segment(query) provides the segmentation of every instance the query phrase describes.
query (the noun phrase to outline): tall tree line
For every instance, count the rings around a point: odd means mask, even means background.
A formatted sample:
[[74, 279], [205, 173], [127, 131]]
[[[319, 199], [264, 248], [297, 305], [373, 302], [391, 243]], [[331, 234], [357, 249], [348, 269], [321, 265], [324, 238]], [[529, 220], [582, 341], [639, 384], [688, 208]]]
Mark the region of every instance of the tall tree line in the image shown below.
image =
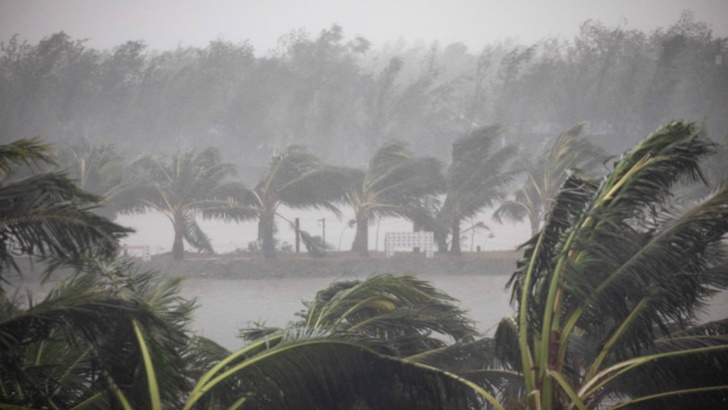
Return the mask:
[[277, 50], [259, 57], [250, 44], [213, 40], [205, 48], [187, 47], [161, 51], [149, 50], [143, 41], [130, 41], [108, 50], [95, 50], [61, 32], [30, 45], [19, 36], [4, 40], [0, 52], [0, 135], [11, 140], [40, 134], [51, 141], [83, 136], [116, 141], [122, 150], [152, 152], [187, 147], [201, 141], [222, 147], [241, 168], [243, 177], [255, 181], [273, 153], [290, 144], [305, 145], [326, 161], [345, 158], [362, 166], [381, 144], [393, 138], [409, 143], [417, 155], [433, 155], [446, 160], [454, 138], [481, 125], [501, 124], [505, 139], [537, 147], [545, 137], [584, 121], [588, 133], [618, 152], [672, 117], [702, 122], [713, 137], [720, 138], [728, 129], [728, 38], [715, 38], [709, 28], [686, 11], [671, 27], [648, 32], [605, 25], [597, 21], [586, 21], [572, 40], [547, 39], [528, 45], [499, 41], [474, 52], [461, 44], [408, 44], [393, 42], [376, 48], [364, 38], [348, 39], [343, 29], [335, 25], [314, 35], [296, 30], [282, 37]]

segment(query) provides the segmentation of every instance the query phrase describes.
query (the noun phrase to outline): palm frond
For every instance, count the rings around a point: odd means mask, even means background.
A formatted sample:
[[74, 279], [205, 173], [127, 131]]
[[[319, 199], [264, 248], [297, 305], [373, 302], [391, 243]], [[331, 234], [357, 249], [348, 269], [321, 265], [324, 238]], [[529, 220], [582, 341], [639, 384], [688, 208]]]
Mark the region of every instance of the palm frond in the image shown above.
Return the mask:
[[[253, 193], [242, 184], [226, 180], [235, 174], [235, 168], [230, 164], [221, 162], [220, 152], [212, 146], [201, 150], [190, 150], [176, 153], [169, 158], [163, 158], [144, 156], [134, 162], [133, 167], [136, 171], [135, 181], [127, 196], [137, 199], [125, 202], [122, 213], [143, 213], [151, 209], [166, 214], [175, 226], [182, 226], [185, 239], [194, 247], [204, 251], [213, 252], [208, 238], [193, 219], [200, 214], [206, 219], [212, 218], [238, 222], [253, 219], [259, 215]], [[182, 247], [175, 249], [175, 258], [182, 259], [184, 254]], [[180, 221], [180, 215], [184, 220]]]
[[12, 264], [13, 256], [21, 254], [66, 257], [67, 261], [79, 258], [82, 252], [95, 248], [102, 254], [110, 255], [116, 251], [119, 239], [131, 231], [91, 212], [100, 199], [81, 190], [62, 174], [54, 173], [45, 173], [22, 180], [0, 186], [0, 207], [3, 211], [0, 217], [0, 263], [6, 266]]
[[50, 145], [44, 143], [38, 138], [31, 138], [29, 139], [21, 139], [9, 144], [0, 145], [0, 182], [8, 174], [10, 174], [17, 166], [22, 165], [30, 166], [38, 164], [46, 164], [55, 165], [55, 159], [52, 154], [52, 150]]
[[465, 312], [455, 306], [455, 300], [443, 292], [433, 287], [431, 283], [409, 276], [376, 275], [364, 281], [339, 281], [318, 292], [315, 299], [307, 304], [307, 309], [299, 314], [305, 320], [289, 325], [294, 328], [300, 327], [325, 329], [328, 331], [367, 336], [372, 348], [391, 355], [407, 356], [430, 349], [445, 346], [449, 340], [458, 341], [473, 341], [477, 333], [472, 322], [466, 317]]
[[187, 213], [184, 217], [184, 238], [191, 246], [200, 251], [208, 253], [215, 253], [209, 238], [202, 230], [195, 219], [194, 215]]
[[[527, 389], [542, 389], [541, 406], [549, 406], [554, 401], [571, 402], [577, 406], [597, 406], [601, 401], [633, 396], [633, 405], [643, 406], [674, 398], [673, 392], [693, 392], [710, 404], [713, 397], [724, 397], [720, 389], [697, 390], [674, 373], [680, 360], [714, 357], [713, 347], [683, 347], [671, 352], [664, 352], [669, 343], [658, 342], [659, 337], [690, 326], [694, 311], [702, 306], [715, 290], [728, 287], [728, 272], [722, 239], [728, 231], [728, 192], [723, 190], [686, 211], [681, 211], [670, 198], [676, 184], [701, 181], [700, 159], [712, 151], [713, 144], [692, 125], [675, 122], [659, 129], [627, 153], [615, 164], [613, 172], [598, 184], [571, 176], [566, 181], [541, 232], [526, 244], [524, 258], [510, 282], [519, 307], [519, 344]], [[629, 377], [630, 373], [653, 379], [645, 389]], [[655, 372], [666, 376], [654, 377]]]
[[[377, 408], [466, 408], [483, 404], [486, 399], [476, 393], [467, 383], [456, 376], [436, 369], [383, 356], [352, 340], [316, 331], [301, 329], [295, 332], [288, 332], [281, 342], [229, 368], [203, 385], [198, 385], [186, 408], [192, 408], [206, 390], [214, 388], [216, 384], [231, 379], [237, 379], [241, 385], [237, 397], [246, 397], [245, 408], [348, 408], [354, 406], [367, 406]], [[295, 374], [295, 380], [290, 377]]]

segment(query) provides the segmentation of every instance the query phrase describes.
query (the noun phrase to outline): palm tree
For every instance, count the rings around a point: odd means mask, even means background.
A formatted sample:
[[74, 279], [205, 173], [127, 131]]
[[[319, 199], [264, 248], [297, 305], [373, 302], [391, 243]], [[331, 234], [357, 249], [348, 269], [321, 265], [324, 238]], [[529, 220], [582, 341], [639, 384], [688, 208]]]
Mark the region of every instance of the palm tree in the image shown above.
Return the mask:
[[100, 204], [101, 198], [81, 190], [64, 173], [42, 172], [26, 177], [19, 176], [24, 170], [22, 164], [36, 169], [44, 165], [56, 165], [50, 153], [52, 148], [36, 139], [22, 139], [10, 144], [0, 146], [0, 230], [0, 273], [6, 267], [15, 266], [14, 255], [25, 255], [45, 257], [52, 256], [69, 261], [78, 259], [86, 253], [93, 251], [107, 256], [116, 252], [119, 239], [131, 231], [97, 215], [92, 211]]
[[572, 175], [564, 183], [539, 234], [525, 244], [525, 257], [510, 282], [518, 309], [517, 325], [510, 340], [517, 340], [528, 408], [540, 409], [624, 407], [635, 408], [724, 408], [728, 398], [728, 328], [725, 320], [699, 325], [693, 322], [694, 315], [716, 290], [728, 288], [728, 260], [723, 239], [728, 230], [728, 188], [724, 187], [710, 197], [686, 209], [671, 197], [676, 183], [700, 180], [699, 161], [715, 147], [694, 125], [674, 122], [658, 130], [625, 154], [609, 175], [600, 181], [585, 180]]
[[[487, 397], [496, 400], [478, 384], [486, 380], [499, 382], [504, 378], [487, 374], [482, 368], [493, 349], [481, 349], [493, 341], [476, 341], [477, 334], [470, 319], [454, 304], [455, 300], [428, 282], [409, 276], [376, 275], [363, 281], [339, 281], [318, 292], [314, 300], [305, 304], [307, 308], [296, 315], [302, 319], [283, 328], [256, 327], [242, 330], [240, 335], [251, 343], [221, 362], [200, 379], [190, 398], [188, 409], [210, 392], [219, 393], [218, 384], [225, 382], [238, 386], [238, 398], [244, 402], [246, 408], [283, 408], [294, 406], [309, 408], [481, 408]], [[450, 369], [465, 373], [467, 377], [452, 373]], [[289, 377], [295, 373], [295, 382]]]
[[193, 303], [178, 296], [180, 278], [168, 279], [155, 272], [139, 272], [127, 261], [102, 261], [89, 259], [77, 274], [61, 282], [42, 300], [36, 303], [31, 297], [24, 305], [18, 300], [0, 298], [0, 374], [0, 402], [7, 408], [162, 408], [179, 408], [191, 387], [187, 377], [189, 367], [185, 360], [195, 348], [186, 328], [191, 319]]
[[439, 246], [443, 246], [448, 229], [452, 236], [450, 252], [456, 255], [461, 254], [460, 237], [460, 224], [463, 219], [475, 217], [482, 209], [493, 206], [505, 197], [505, 187], [514, 180], [516, 173], [511, 167], [518, 153], [518, 148], [514, 145], [508, 145], [498, 148], [500, 132], [498, 127], [493, 126], [478, 129], [460, 138], [453, 143], [452, 154], [452, 161], [447, 173], [447, 195], [436, 219], [440, 227], [435, 230]]
[[220, 390], [228, 388], [235, 401], [220, 402], [220, 408], [272, 409], [298, 408], [313, 409], [409, 408], [424, 409], [483, 409], [486, 402], [498, 404], [495, 398], [475, 383], [465, 378], [412, 359], [402, 359], [380, 353], [372, 348], [372, 344], [349, 336], [302, 328], [280, 333], [255, 341], [221, 361], [199, 379], [183, 409], [211, 408], [199, 404], [210, 395], [220, 396]]
[[410, 276], [376, 275], [365, 280], [337, 281], [317, 293], [313, 301], [304, 303], [307, 308], [296, 315], [303, 319], [290, 323], [284, 328], [255, 327], [243, 329], [240, 334], [243, 339], [252, 340], [293, 329], [311, 329], [347, 335], [367, 336], [377, 340], [373, 348], [394, 356], [403, 357], [446, 346], [448, 341], [461, 342], [471, 342], [478, 335], [466, 313], [455, 305], [456, 300], [426, 281]]
[[58, 161], [68, 174], [70, 178], [74, 179], [78, 187], [84, 190], [101, 196], [103, 207], [96, 211], [104, 216], [113, 217], [118, 213], [127, 199], [119, 198], [129, 191], [130, 185], [128, 179], [125, 159], [117, 150], [113, 144], [101, 143], [95, 143], [87, 138], [80, 138], [75, 141], [61, 146], [58, 152]]
[[402, 142], [390, 142], [379, 148], [372, 157], [366, 170], [351, 170], [349, 185], [345, 199], [354, 210], [357, 229], [351, 251], [359, 252], [363, 256], [368, 256], [368, 232], [370, 216], [395, 216], [408, 217], [410, 209], [420, 206], [422, 201], [435, 200], [432, 196], [443, 190], [444, 184], [439, 162], [433, 158], [415, 158]]
[[275, 257], [275, 247], [274, 236], [276, 216], [282, 217], [277, 211], [282, 204], [292, 208], [324, 208], [339, 216], [340, 212], [334, 203], [343, 199], [346, 175], [342, 169], [323, 164], [317, 157], [301, 146], [290, 146], [280, 154], [272, 157], [268, 171], [254, 189], [252, 205], [259, 219], [259, 227], [258, 234], [265, 259], [271, 259]]
[[565, 180], [570, 173], [575, 171], [586, 172], [592, 171], [607, 160], [604, 150], [592, 143], [582, 135], [583, 125], [578, 125], [561, 134], [553, 142], [548, 141], [542, 145], [538, 156], [535, 160], [528, 160], [529, 165], [526, 169], [524, 185], [515, 193], [514, 199], [503, 202], [494, 212], [493, 217], [496, 221], [501, 223], [505, 220], [519, 221], [528, 218], [531, 228], [532, 235], [537, 235], [544, 217], [549, 212], [551, 203]]
[[184, 256], [184, 240], [200, 251], [214, 253], [209, 239], [197, 223], [196, 216], [201, 214], [204, 219], [219, 219], [238, 222], [253, 218], [255, 214], [248, 205], [251, 199], [250, 191], [238, 182], [225, 180], [236, 173], [233, 165], [221, 162], [220, 153], [214, 148], [210, 147], [199, 151], [193, 149], [175, 154], [169, 160], [147, 156], [141, 158], [134, 162], [133, 166], [137, 173], [132, 195], [136, 199], [123, 210], [128, 213], [143, 213], [151, 209], [162, 213], [169, 219], [174, 228], [174, 238], [172, 250], [174, 260], [181, 260]]
[[[18, 297], [10, 297], [0, 285], [0, 399], [1, 407], [16, 408], [132, 408], [146, 408], [151, 399], [147, 392], [142, 356], [148, 357], [162, 379], [160, 400], [175, 407], [185, 389], [184, 363], [178, 353], [187, 348], [183, 328], [189, 317], [190, 303], [175, 297], [177, 280], [159, 282], [157, 273], [122, 276], [111, 273], [128, 270], [126, 264], [112, 261], [120, 238], [130, 231], [92, 212], [102, 199], [83, 191], [62, 173], [48, 172], [32, 173], [55, 163], [50, 147], [36, 139], [23, 139], [0, 147], [0, 254], [0, 276], [5, 283], [4, 270], [11, 266], [19, 270], [13, 258], [17, 256], [38, 256], [46, 263], [48, 275], [58, 266], [89, 264], [89, 260], [100, 261], [96, 269], [73, 276], [55, 288], [39, 303], [29, 298], [24, 304]], [[27, 172], [21, 165], [31, 166], [31, 176], [23, 177]]]
[[[728, 228], [728, 186], [686, 210], [670, 196], [675, 183], [700, 179], [699, 161], [713, 149], [713, 144], [691, 125], [676, 122], [659, 129], [623, 156], [610, 175], [597, 182], [572, 175], [566, 179], [539, 234], [526, 243], [524, 256], [510, 282], [518, 310], [517, 317], [504, 319], [497, 329], [494, 347], [488, 339], [427, 350], [401, 357], [387, 340], [398, 332], [389, 330], [380, 319], [403, 315], [389, 296], [358, 291], [359, 284], [341, 284], [321, 293], [304, 314], [305, 321], [293, 325], [299, 337], [287, 338], [285, 331], [257, 333], [264, 337], [245, 348], [236, 367], [246, 379], [257, 371], [282, 375], [254, 385], [264, 402], [252, 395], [248, 400], [254, 408], [286, 400], [279, 394], [283, 373], [303, 368], [303, 380], [325, 382], [326, 392], [340, 392], [338, 381], [358, 386], [370, 377], [392, 380], [370, 371], [372, 365], [360, 362], [363, 380], [351, 381], [343, 375], [342, 362], [354, 365], [350, 358], [364, 355], [344, 348], [324, 353], [337, 355], [326, 370], [313, 374], [302, 363], [320, 363], [312, 346], [325, 351], [335, 339], [363, 337], [364, 349], [383, 354], [374, 342], [384, 340], [383, 346], [396, 354], [382, 357], [415, 366], [406, 375], [425, 378], [420, 369], [438, 369], [436, 377], [459, 382], [448, 387], [470, 399], [476, 397], [496, 408], [565, 409], [618, 408], [724, 408], [728, 397], [728, 320], [695, 325], [694, 314], [716, 290], [728, 288], [728, 258], [723, 240]], [[300, 334], [319, 322], [334, 332], [319, 344]], [[457, 369], [471, 346], [482, 364], [478, 369]], [[197, 392], [212, 386], [209, 378], [198, 385]], [[375, 335], [357, 333], [371, 325]], [[400, 368], [391, 372], [408, 381]], [[368, 356], [368, 363], [378, 363], [379, 357]], [[304, 393], [292, 387], [293, 398]], [[461, 407], [474, 406], [473, 400], [464, 402]], [[397, 292], [383, 287], [383, 295]]]

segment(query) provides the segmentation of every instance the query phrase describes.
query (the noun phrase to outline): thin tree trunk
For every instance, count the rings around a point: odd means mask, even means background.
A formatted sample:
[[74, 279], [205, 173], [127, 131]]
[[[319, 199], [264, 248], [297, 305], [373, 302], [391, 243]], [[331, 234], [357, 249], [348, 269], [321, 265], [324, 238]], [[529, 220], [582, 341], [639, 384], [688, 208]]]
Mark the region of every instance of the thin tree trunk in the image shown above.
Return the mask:
[[260, 215], [259, 226], [259, 236], [261, 243], [263, 254], [265, 260], [270, 260], [275, 258], [274, 228], [274, 213], [264, 212]]
[[457, 213], [453, 216], [452, 231], [452, 240], [450, 253], [456, 255], [461, 255], [460, 236], [460, 218]]
[[360, 256], [367, 257], [369, 256], [368, 249], [368, 215], [366, 215], [366, 212], [360, 212], [357, 216], [357, 228], [355, 238], [352, 247], [352, 252], [358, 252]]
[[183, 217], [180, 215], [176, 215], [173, 222], [174, 226], [174, 240], [172, 250], [172, 255], [174, 260], [184, 260], [184, 237], [183, 239], [184, 226]]

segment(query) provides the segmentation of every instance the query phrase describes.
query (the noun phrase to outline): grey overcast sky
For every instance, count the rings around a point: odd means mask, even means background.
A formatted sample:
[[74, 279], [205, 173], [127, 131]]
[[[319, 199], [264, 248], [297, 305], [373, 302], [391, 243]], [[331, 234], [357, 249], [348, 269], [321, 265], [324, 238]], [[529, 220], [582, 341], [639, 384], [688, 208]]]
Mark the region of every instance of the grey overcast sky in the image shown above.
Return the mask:
[[275, 47], [279, 38], [293, 29], [303, 28], [313, 36], [335, 23], [343, 27], [346, 37], [362, 36], [379, 46], [387, 42], [402, 39], [409, 43], [417, 41], [464, 42], [473, 52], [494, 41], [511, 38], [527, 44], [553, 35], [568, 40], [575, 35], [580, 24], [588, 19], [597, 19], [609, 26], [619, 26], [650, 31], [673, 24], [685, 9], [692, 9], [696, 20], [709, 24], [716, 36], [728, 37], [728, 0], [402, 0], [132, 0], [0, 0], [0, 40], [7, 41], [14, 33], [33, 43], [55, 32], [64, 31], [75, 39], [88, 39], [88, 46], [101, 49], [111, 48], [130, 40], [144, 40], [151, 49], [172, 49], [178, 46], [203, 46], [215, 39], [224, 39], [235, 43], [249, 40], [260, 55]]

